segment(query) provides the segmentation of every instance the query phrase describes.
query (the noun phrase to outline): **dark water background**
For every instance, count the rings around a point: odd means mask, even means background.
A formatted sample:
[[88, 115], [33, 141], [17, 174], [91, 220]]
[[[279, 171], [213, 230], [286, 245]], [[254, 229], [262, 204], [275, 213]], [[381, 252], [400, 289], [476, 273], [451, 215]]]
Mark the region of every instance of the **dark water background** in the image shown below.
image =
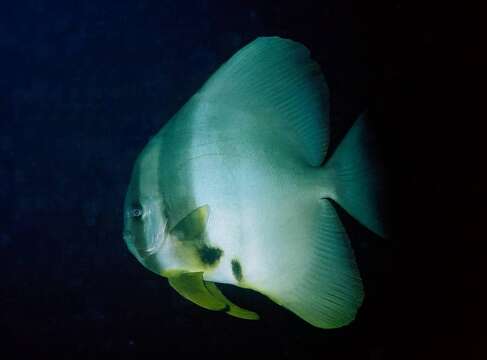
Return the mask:
[[[399, 1], [146, 1], [49, 1], [33, 0], [2, 3], [0, 14], [0, 353], [27, 356], [42, 353], [81, 355], [95, 352], [129, 358], [151, 354], [163, 359], [172, 354], [224, 358], [248, 352], [273, 358], [388, 359], [478, 358], [485, 333], [483, 303], [480, 297], [483, 253], [478, 250], [486, 235], [481, 225], [485, 184], [480, 175], [486, 161], [480, 146], [482, 118], [475, 112], [479, 33], [475, 9], [442, 3]], [[142, 268], [127, 251], [121, 237], [122, 218], [121, 209], [133, 162], [146, 141], [202, 84], [211, 73], [241, 47], [259, 35], [279, 35], [303, 42], [322, 66], [331, 91], [334, 146], [360, 111], [367, 107], [387, 155], [393, 180], [393, 237], [383, 242], [346, 219], [363, 273], [368, 298], [352, 326], [331, 332], [314, 328], [257, 294], [228, 287], [223, 290], [237, 303], [262, 314], [262, 321], [248, 322], [198, 308], [178, 296], [165, 281]]]

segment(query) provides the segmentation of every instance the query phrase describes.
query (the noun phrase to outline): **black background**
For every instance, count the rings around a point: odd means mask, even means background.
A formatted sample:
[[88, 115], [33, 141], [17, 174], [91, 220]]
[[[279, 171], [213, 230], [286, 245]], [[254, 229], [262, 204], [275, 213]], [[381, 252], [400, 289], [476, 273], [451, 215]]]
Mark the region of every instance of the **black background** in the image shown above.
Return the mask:
[[[476, 113], [480, 30], [475, 9], [442, 3], [399, 1], [118, 1], [30, 1], [1, 4], [0, 19], [0, 261], [0, 351], [20, 356], [44, 353], [80, 355], [94, 352], [130, 358], [149, 353], [161, 358], [176, 355], [231, 357], [246, 353], [274, 358], [387, 359], [479, 358], [485, 332], [484, 303], [480, 297], [483, 280], [480, 245], [486, 238], [481, 216], [485, 211], [485, 183], [481, 178], [486, 156], [481, 152], [483, 118]], [[260, 35], [279, 35], [303, 42], [321, 65], [330, 87], [334, 132], [333, 147], [360, 112], [367, 108], [382, 143], [392, 178], [392, 237], [385, 242], [350, 224], [368, 295], [356, 321], [351, 326], [330, 332], [312, 327], [258, 294], [224, 286], [229, 298], [263, 315], [259, 322], [248, 322], [201, 309], [180, 298], [164, 280], [143, 269], [127, 251], [121, 237], [122, 203], [133, 162], [148, 139], [193, 94], [219, 65], [245, 44]]]

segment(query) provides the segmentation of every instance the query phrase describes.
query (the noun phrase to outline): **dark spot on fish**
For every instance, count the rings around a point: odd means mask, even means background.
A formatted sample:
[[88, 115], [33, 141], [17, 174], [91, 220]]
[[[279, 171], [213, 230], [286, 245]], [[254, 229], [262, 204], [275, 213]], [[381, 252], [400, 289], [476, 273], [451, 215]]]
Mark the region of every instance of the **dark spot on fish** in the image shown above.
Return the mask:
[[234, 259], [231, 262], [232, 270], [233, 274], [237, 281], [241, 281], [243, 277], [241, 264], [240, 264], [238, 260]]
[[199, 256], [202, 262], [207, 265], [213, 265], [219, 260], [222, 255], [223, 251], [220, 249], [215, 247], [211, 247], [206, 245], [204, 245], [199, 249], [198, 250]]

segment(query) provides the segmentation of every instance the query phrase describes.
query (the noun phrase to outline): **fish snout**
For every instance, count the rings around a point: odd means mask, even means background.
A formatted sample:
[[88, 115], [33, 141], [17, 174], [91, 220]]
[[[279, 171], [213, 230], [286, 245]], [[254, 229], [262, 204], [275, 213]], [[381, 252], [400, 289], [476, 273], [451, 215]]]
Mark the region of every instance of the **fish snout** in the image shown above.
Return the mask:
[[145, 241], [142, 239], [137, 239], [135, 235], [129, 230], [125, 230], [123, 233], [123, 238], [130, 251], [137, 257], [141, 258], [145, 258], [149, 256], [154, 255], [162, 246], [166, 237], [163, 231], [159, 231], [153, 234], [149, 235], [149, 241]]

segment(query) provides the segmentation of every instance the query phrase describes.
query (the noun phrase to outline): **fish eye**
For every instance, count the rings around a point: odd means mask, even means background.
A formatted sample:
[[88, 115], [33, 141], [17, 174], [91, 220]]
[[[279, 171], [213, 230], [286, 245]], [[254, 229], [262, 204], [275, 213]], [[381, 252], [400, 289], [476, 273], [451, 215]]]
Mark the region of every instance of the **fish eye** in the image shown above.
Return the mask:
[[129, 213], [131, 217], [136, 218], [141, 218], [143, 214], [143, 209], [139, 206], [136, 205], [131, 209]]

